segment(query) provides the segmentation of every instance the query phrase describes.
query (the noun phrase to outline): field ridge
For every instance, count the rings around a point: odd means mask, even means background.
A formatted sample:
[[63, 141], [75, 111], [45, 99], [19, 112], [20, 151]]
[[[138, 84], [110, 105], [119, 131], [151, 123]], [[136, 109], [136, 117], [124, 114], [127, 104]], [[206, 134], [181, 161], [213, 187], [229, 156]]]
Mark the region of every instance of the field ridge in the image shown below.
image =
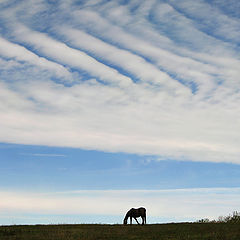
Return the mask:
[[240, 240], [240, 223], [169, 223], [167, 224], [148, 224], [143, 226], [141, 225], [123, 225], [117, 224], [113, 225], [105, 224], [76, 224], [40, 225], [22, 225], [0, 226], [0, 239], [3, 240], [108, 240], [112, 239], [117, 240], [168, 240], [185, 240], [189, 239], [194, 240]]

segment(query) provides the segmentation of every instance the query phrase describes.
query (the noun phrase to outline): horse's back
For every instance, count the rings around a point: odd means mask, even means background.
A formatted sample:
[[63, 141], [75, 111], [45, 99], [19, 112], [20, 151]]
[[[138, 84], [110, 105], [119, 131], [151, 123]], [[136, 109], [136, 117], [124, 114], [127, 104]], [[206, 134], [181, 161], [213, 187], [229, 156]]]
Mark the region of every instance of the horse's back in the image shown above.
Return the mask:
[[146, 209], [143, 207], [141, 207], [138, 209], [142, 215], [146, 215]]
[[145, 211], [146, 213], [146, 209], [143, 207], [139, 207], [141, 208], [133, 208], [130, 210], [135, 211]]
[[135, 209], [136, 208], [132, 208], [131, 211], [132, 214], [131, 215], [136, 217], [145, 216], [146, 216], [146, 209], [143, 207], [142, 207]]

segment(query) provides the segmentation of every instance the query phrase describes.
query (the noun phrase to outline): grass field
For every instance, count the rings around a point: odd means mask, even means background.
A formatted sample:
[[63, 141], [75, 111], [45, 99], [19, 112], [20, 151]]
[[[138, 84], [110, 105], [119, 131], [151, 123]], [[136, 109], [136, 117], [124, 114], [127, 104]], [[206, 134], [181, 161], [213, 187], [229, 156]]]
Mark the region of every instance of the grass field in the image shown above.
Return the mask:
[[142, 226], [140, 225], [104, 225], [98, 224], [64, 225], [32, 225], [24, 226], [20, 225], [10, 226], [0, 226], [0, 239], [3, 240], [108, 240], [112, 239], [117, 240], [157, 240], [186, 240], [190, 239], [195, 240], [240, 240], [240, 224], [232, 223], [173, 223], [171, 224], [151, 224]]

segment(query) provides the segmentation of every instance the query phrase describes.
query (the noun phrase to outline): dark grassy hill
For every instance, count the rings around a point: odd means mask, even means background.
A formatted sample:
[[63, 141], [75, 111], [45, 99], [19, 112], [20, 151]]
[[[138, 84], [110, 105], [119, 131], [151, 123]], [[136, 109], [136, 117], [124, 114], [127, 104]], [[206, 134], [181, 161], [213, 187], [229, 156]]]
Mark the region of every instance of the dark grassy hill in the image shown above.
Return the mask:
[[171, 224], [151, 224], [142, 226], [140, 225], [104, 225], [98, 224], [64, 225], [50, 225], [8, 226], [0, 226], [0, 239], [3, 240], [111, 240], [142, 240], [189, 240], [187, 239], [196, 240], [240, 240], [240, 223], [173, 223]]

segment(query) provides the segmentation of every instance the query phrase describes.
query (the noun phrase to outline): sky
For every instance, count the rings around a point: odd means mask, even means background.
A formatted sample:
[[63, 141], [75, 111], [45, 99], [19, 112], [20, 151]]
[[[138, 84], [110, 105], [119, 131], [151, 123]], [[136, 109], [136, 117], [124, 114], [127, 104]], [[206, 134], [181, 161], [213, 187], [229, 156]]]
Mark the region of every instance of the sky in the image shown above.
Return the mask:
[[122, 223], [125, 213], [132, 207], [147, 207], [147, 223], [194, 221], [203, 218], [214, 219], [240, 210], [240, 113], [239, 109], [240, 103], [240, 2], [236, 0], [147, 0], [6, 0], [0, 0], [0, 210], [0, 224], [99, 223]]

